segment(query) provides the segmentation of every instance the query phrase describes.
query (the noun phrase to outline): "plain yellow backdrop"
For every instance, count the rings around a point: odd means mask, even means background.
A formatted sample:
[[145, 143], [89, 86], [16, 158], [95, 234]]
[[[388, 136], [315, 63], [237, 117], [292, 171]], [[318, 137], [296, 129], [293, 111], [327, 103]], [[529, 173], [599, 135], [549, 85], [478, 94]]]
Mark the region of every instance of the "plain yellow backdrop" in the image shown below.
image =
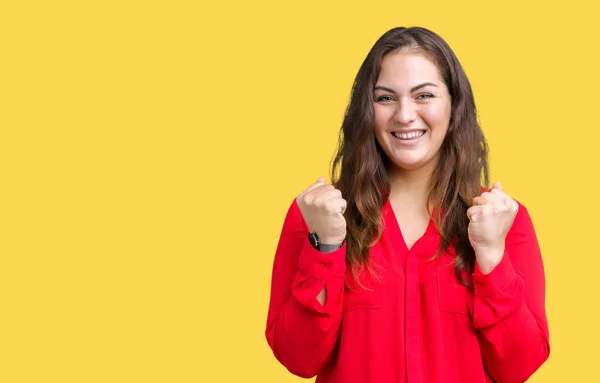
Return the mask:
[[354, 75], [374, 41], [391, 27], [420, 25], [440, 33], [456, 52], [472, 82], [481, 122], [491, 147], [492, 181], [500, 180], [509, 194], [528, 206], [538, 233], [547, 272], [547, 310], [551, 334], [552, 355], [531, 382], [598, 382], [599, 305], [598, 196], [597, 188], [599, 130], [597, 96], [600, 62], [595, 52], [600, 31], [592, 1], [577, 0], [551, 5], [544, 1], [316, 2], [87, 1], [14, 1], [0, 1], [0, 382], [300, 382], [275, 361], [264, 337], [273, 256], [285, 213], [293, 198], [320, 175], [326, 175]]

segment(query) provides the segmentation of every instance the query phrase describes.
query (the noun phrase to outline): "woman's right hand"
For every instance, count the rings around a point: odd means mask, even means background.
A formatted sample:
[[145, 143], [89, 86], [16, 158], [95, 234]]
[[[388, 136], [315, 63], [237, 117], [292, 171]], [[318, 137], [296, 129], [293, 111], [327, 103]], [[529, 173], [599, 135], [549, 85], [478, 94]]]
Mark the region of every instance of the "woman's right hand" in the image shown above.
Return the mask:
[[316, 232], [323, 244], [341, 244], [344, 240], [346, 236], [346, 221], [343, 215], [345, 211], [347, 204], [343, 198], [340, 190], [336, 189], [333, 185], [327, 184], [324, 178], [320, 177], [315, 184], [311, 185], [298, 196], [296, 200], [304, 219], [309, 227], [310, 232]]

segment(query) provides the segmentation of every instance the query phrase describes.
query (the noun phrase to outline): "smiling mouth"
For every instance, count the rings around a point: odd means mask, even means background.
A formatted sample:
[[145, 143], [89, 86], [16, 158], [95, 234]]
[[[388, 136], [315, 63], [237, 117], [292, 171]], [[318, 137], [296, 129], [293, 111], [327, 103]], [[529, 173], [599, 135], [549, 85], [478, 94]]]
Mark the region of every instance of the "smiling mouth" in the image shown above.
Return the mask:
[[393, 136], [402, 140], [409, 140], [418, 138], [424, 135], [426, 131], [414, 131], [409, 133], [393, 132], [392, 134]]

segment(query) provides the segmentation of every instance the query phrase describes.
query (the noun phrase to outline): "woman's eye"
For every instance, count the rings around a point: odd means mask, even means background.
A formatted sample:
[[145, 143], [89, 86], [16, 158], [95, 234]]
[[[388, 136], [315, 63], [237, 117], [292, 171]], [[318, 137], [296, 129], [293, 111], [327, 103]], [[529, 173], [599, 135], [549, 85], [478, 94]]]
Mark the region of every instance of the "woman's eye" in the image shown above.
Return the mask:
[[383, 101], [391, 101], [394, 99], [390, 96], [381, 96], [377, 98], [377, 100], [378, 102]]
[[433, 98], [433, 95], [425, 93], [424, 94], [420, 94], [417, 98], [420, 100], [424, 100], [428, 99]]

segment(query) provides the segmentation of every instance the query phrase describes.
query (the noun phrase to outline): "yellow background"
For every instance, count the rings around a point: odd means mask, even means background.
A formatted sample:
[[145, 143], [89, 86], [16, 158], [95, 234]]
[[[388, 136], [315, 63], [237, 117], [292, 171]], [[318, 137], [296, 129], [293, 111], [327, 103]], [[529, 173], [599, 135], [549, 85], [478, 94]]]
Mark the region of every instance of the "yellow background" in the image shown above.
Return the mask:
[[64, 1], [14, 1], [0, 1], [0, 221], [0, 382], [299, 382], [274, 359], [264, 337], [272, 260], [285, 212], [295, 195], [327, 172], [353, 78], [375, 39], [394, 26], [422, 25], [441, 34], [455, 50], [473, 85], [482, 124], [490, 143], [493, 180], [501, 180], [508, 193], [528, 206], [538, 232], [547, 271], [547, 309], [551, 333], [552, 355], [531, 382], [599, 382], [598, 349], [600, 342], [598, 228], [598, 98], [600, 61], [594, 52], [600, 34], [592, 1], [576, 0], [550, 6], [546, 1], [473, 2], [330, 2]]

